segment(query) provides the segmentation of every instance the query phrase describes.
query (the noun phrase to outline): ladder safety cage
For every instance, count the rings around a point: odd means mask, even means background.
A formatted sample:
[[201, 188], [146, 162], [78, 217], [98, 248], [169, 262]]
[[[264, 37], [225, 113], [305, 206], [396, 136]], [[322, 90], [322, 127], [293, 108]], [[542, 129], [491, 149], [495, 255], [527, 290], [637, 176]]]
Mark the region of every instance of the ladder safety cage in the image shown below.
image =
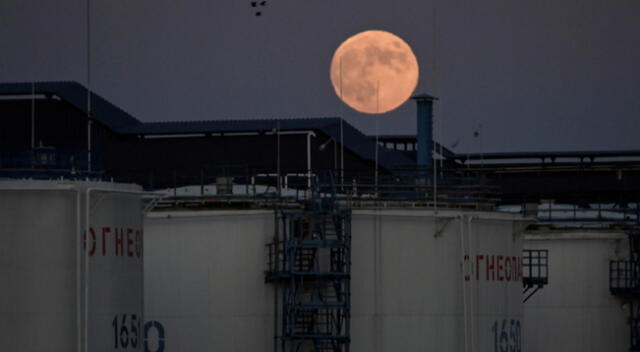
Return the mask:
[[546, 285], [548, 284], [548, 276], [549, 272], [548, 267], [548, 250], [544, 249], [523, 249], [522, 260], [523, 290], [524, 302], [528, 301], [533, 295]]
[[610, 292], [614, 295], [624, 299], [623, 307], [627, 308], [629, 313], [630, 343], [629, 351], [633, 352], [637, 351], [640, 352], [640, 230], [636, 227], [629, 230], [627, 233], [629, 241], [629, 259], [617, 260], [611, 260], [609, 263], [609, 286]]
[[610, 260], [609, 267], [610, 281], [609, 279], [610, 292], [615, 295], [626, 296], [632, 296], [636, 295], [640, 296], [640, 262], [632, 260]]
[[267, 245], [268, 259], [268, 268], [265, 274], [265, 281], [277, 285], [278, 299], [281, 304], [276, 314], [280, 315], [280, 322], [276, 328], [276, 338], [281, 352], [304, 351], [348, 352], [350, 343], [350, 287], [351, 253], [350, 211], [338, 208], [333, 198], [319, 198], [317, 191], [307, 202], [303, 210], [278, 210], [275, 240]]

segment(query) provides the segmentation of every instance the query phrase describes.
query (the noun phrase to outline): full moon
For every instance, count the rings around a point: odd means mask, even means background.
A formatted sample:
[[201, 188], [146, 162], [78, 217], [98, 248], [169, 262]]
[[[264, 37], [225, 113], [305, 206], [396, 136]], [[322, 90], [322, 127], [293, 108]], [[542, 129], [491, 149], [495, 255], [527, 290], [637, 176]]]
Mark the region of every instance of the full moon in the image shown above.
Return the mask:
[[417, 60], [410, 46], [399, 37], [389, 32], [377, 30], [369, 30], [357, 34], [344, 41], [336, 50], [331, 63], [330, 76], [335, 92], [341, 100], [352, 108], [360, 112], [370, 114], [382, 114], [390, 111], [402, 105], [411, 95], [415, 89], [418, 81], [419, 69]]

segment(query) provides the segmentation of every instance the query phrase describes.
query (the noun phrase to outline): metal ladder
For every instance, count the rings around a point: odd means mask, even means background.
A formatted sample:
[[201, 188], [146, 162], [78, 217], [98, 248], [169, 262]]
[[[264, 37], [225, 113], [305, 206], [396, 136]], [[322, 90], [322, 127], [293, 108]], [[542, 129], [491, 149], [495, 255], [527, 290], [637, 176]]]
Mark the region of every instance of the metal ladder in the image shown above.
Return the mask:
[[268, 245], [268, 267], [264, 281], [277, 285], [278, 299], [281, 304], [276, 314], [280, 314], [280, 322], [276, 328], [276, 336], [279, 352], [348, 352], [350, 345], [350, 287], [351, 253], [350, 211], [338, 208], [333, 197], [321, 199], [317, 194], [308, 201], [303, 210], [281, 210], [278, 215], [278, 232], [273, 242]]
[[629, 311], [630, 339], [630, 346], [629, 351], [633, 352], [640, 351], [640, 230], [636, 227], [628, 232], [629, 243], [630, 251], [629, 260], [612, 260], [609, 264], [609, 287], [612, 294], [623, 299]]

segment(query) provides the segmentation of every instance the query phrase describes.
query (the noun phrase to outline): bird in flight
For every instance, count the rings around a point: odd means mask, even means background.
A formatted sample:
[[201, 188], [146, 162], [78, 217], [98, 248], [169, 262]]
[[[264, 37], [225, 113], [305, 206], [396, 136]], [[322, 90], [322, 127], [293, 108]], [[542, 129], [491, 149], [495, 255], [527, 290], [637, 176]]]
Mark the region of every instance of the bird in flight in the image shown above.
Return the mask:
[[255, 16], [261, 16], [262, 14], [261, 8], [266, 7], [267, 1], [265, 0], [261, 0], [263, 1], [251, 1], [250, 3], [252, 8], [256, 9], [255, 14]]

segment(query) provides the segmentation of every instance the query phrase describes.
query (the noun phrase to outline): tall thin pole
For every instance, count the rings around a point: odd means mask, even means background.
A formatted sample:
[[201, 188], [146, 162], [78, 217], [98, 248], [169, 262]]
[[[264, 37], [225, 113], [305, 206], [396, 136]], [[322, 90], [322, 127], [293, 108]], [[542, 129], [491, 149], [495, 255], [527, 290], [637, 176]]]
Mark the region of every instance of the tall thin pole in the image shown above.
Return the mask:
[[[275, 205], [274, 220], [275, 229], [274, 230], [274, 245], [273, 250], [276, 270], [280, 269], [279, 254], [278, 252], [279, 248], [279, 205], [281, 194], [280, 171], [280, 121], [276, 120], [277, 156], [277, 176], [278, 198]], [[273, 352], [277, 352], [278, 338], [278, 312], [279, 290], [278, 285], [275, 285], [274, 300], [274, 339]]]
[[337, 165], [337, 147], [335, 139], [331, 140], [333, 141], [334, 157], [334, 177], [337, 177], [338, 168]]
[[[437, 209], [437, 160], [432, 159], [433, 161], [433, 175], [434, 203], [434, 207], [436, 211]], [[432, 113], [432, 131], [435, 130], [434, 126], [436, 123], [436, 118], [435, 113]], [[428, 153], [431, 153], [433, 157], [435, 148], [434, 148], [433, 144], [427, 147], [429, 147]], [[439, 122], [438, 125], [436, 126], [439, 126]]]
[[[434, 53], [433, 57], [434, 85], [434, 91], [437, 91], [439, 87], [438, 62], [438, 24], [437, 7], [434, 3], [433, 14], [433, 41]], [[444, 177], [443, 172], [443, 168], [442, 145], [441, 134], [442, 122], [443, 121], [439, 120], [437, 125], [438, 127], [437, 132], [438, 150], [434, 146], [434, 151], [439, 150], [440, 160], [440, 172], [441, 178]], [[438, 105], [438, 112], [442, 112], [442, 101]], [[438, 162], [434, 160], [434, 164]], [[435, 106], [434, 109], [435, 112]]]
[[32, 93], [31, 102], [31, 145], [32, 153], [35, 146], [35, 82], [32, 82], [31, 87], [31, 95]]
[[343, 131], [343, 122], [344, 118], [343, 113], [343, 106], [344, 102], [343, 97], [342, 72], [342, 55], [340, 58], [340, 101], [341, 99], [340, 106], [340, 145], [341, 149], [340, 156], [340, 164], [341, 162], [340, 171], [340, 178], [341, 190], [344, 186], [344, 154]]
[[281, 185], [280, 164], [280, 122], [278, 119], [276, 122], [277, 154], [277, 168], [276, 172], [277, 178], [277, 186], [278, 198], [280, 198], [281, 194]]
[[[90, 0], [87, 0], [86, 7], [86, 28], [87, 50], [86, 57], [87, 63], [87, 172], [91, 172], [91, 65], [90, 67], [91, 57], [90, 12]], [[89, 246], [87, 246], [84, 255], [85, 260], [84, 303], [84, 325], [83, 338], [84, 352], [88, 352], [88, 340], [89, 296], [89, 288], [88, 284], [89, 276]], [[86, 206], [85, 213], [85, 236], [89, 237], [89, 230], [90, 192], [86, 191], [85, 208]]]
[[482, 169], [484, 166], [484, 158], [483, 139], [483, 135], [481, 132], [482, 124], [480, 124], [478, 130], [479, 139], [480, 147], [481, 166]]
[[[440, 175], [442, 179], [444, 177], [443, 168], [443, 162], [444, 158], [443, 153], [443, 143], [441, 138], [442, 134], [442, 126], [444, 119], [438, 121], [438, 140], [440, 163]], [[442, 112], [442, 103], [441, 101], [438, 105], [439, 107], [438, 112]]]
[[[35, 142], [35, 98], [36, 100], [35, 93], [35, 84], [36, 78], [35, 69], [32, 71], [33, 77], [31, 85], [31, 145], [30, 162], [31, 168], [35, 167], [36, 158], [35, 147], [36, 143]], [[32, 41], [33, 46], [32, 48], [34, 57], [37, 57], [38, 51], [36, 40]]]
[[311, 132], [307, 133], [307, 179], [308, 177], [307, 183], [308, 191], [308, 195], [311, 195], [311, 175], [312, 177], [311, 168]]
[[90, 23], [91, 19], [90, 14], [90, 0], [87, 0], [86, 7], [86, 28], [87, 32], [86, 36], [87, 44], [87, 53], [86, 57], [87, 61], [87, 171], [91, 172], [92, 168], [91, 133], [92, 118], [91, 113], [91, 36]]
[[375, 173], [374, 177], [375, 189], [376, 197], [378, 190], [378, 154], [379, 132], [379, 81], [378, 79], [376, 90], [376, 104], [375, 127], [375, 136], [376, 134], [375, 142]]

